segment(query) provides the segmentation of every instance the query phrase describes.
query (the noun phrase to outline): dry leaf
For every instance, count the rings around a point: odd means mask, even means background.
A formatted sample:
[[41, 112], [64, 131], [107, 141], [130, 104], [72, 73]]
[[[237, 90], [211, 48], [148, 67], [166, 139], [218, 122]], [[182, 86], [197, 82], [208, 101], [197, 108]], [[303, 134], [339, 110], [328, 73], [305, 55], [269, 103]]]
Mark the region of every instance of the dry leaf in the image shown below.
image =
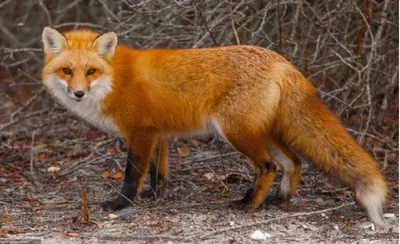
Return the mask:
[[187, 144], [183, 144], [177, 148], [178, 153], [181, 157], [185, 157], [189, 156], [191, 152], [190, 148]]
[[208, 179], [209, 180], [213, 179], [215, 176], [212, 172], [207, 172], [209, 173], [204, 173], [203, 176], [204, 177]]
[[221, 194], [223, 194], [227, 193], [227, 189], [228, 190], [226, 187], [222, 187], [223, 186], [221, 183], [221, 187], [218, 189], [220, 189], [222, 186]]
[[85, 136], [87, 140], [91, 141], [95, 140], [99, 140], [100, 138], [104, 137], [104, 133], [100, 130], [88, 130], [85, 132]]
[[102, 176], [106, 178], [119, 179], [124, 178], [124, 172], [120, 171], [121, 170], [116, 171], [118, 172], [112, 173], [109, 171], [104, 171], [102, 175]]
[[247, 181], [251, 181], [250, 180], [248, 176], [249, 175], [239, 173], [237, 172], [230, 172], [232, 173], [227, 173], [223, 175], [220, 176], [220, 179], [225, 181], [225, 180], [229, 182], [230, 183], [232, 183], [243, 180]]
[[114, 147], [108, 147], [107, 150], [107, 154], [110, 155], [114, 155], [118, 152], [117, 151]]
[[16, 176], [13, 176], [11, 177], [14, 182], [18, 182], [25, 183], [26, 181], [24, 178]]
[[192, 175], [199, 176], [201, 175], [203, 171], [199, 169], [195, 169], [194, 172], [193, 174], [192, 172]]
[[65, 236], [72, 237], [79, 237], [79, 234], [77, 233], [72, 233], [69, 232], [65, 233]]
[[50, 167], [46, 170], [49, 172], [57, 172], [61, 170], [60, 167], [57, 167], [54, 166]]
[[7, 237], [7, 232], [1, 228], [0, 229], [0, 238], [7, 238], [8, 236]]
[[24, 228], [11, 226], [2, 226], [2, 230], [9, 234], [15, 234], [22, 233], [26, 230]]
[[124, 172], [123, 172], [119, 170], [119, 171], [116, 172], [109, 177], [115, 179], [120, 179], [124, 178]]
[[4, 216], [0, 216], [0, 223], [3, 223], [10, 222], [14, 221], [14, 217], [12, 216], [2, 215]]
[[220, 190], [223, 186], [223, 185], [219, 180], [218, 182], [216, 182], [213, 184], [213, 188], [216, 190]]

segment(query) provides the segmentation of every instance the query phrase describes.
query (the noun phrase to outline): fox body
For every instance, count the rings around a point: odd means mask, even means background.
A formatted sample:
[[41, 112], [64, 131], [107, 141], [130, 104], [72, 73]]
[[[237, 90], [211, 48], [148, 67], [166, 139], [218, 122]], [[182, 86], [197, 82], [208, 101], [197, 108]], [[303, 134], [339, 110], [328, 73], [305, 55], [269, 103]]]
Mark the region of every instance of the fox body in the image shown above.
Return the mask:
[[272, 51], [253, 46], [238, 46], [196, 49], [159, 49], [137, 50], [118, 44], [115, 32], [100, 34], [87, 30], [77, 30], [62, 34], [47, 26], [43, 32], [44, 51], [46, 55], [42, 78], [50, 93], [74, 113], [96, 126], [110, 133], [122, 135], [129, 145], [128, 159], [121, 196], [103, 203], [103, 208], [109, 210], [121, 209], [129, 205], [128, 199], [135, 199], [142, 191], [143, 181], [150, 167], [151, 189], [143, 192], [141, 196], [161, 195], [167, 178], [168, 137], [172, 135], [217, 133], [248, 158], [256, 173], [254, 184], [236, 205], [252, 210], [258, 208], [264, 200], [276, 174], [276, 164], [283, 169], [284, 174], [275, 202], [285, 204], [294, 196], [301, 174], [301, 161], [290, 149], [297, 150], [312, 160], [315, 164], [351, 187], [355, 191], [357, 200], [367, 211], [371, 220], [381, 226], [385, 225], [382, 215], [382, 208], [387, 192], [386, 181], [380, 171], [380, 165], [363, 149], [356, 142], [337, 119], [319, 99], [315, 89], [298, 70], [283, 57]]

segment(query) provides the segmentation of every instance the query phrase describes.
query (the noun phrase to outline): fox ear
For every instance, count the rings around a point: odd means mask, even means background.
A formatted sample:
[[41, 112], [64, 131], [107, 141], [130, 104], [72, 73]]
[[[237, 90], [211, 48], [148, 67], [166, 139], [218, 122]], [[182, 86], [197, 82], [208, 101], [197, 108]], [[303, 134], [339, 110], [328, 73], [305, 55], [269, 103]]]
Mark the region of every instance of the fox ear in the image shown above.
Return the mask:
[[45, 27], [42, 34], [42, 40], [44, 44], [44, 52], [48, 55], [55, 55], [61, 52], [66, 45], [67, 45], [67, 41], [66, 39], [61, 33], [54, 29], [50, 27]]
[[117, 36], [115, 32], [108, 32], [98, 36], [93, 42], [92, 44], [96, 49], [98, 54], [103, 55], [110, 59], [111, 58], [112, 58], [115, 52], [115, 49], [117, 45], [118, 39], [117, 41]]

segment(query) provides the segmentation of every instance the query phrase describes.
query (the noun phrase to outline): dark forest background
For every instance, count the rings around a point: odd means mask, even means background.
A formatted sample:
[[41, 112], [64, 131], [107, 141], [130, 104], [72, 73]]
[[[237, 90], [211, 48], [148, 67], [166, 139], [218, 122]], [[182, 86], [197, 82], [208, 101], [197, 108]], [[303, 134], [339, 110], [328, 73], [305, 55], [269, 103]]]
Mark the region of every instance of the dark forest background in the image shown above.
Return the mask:
[[366, 143], [371, 152], [376, 150], [377, 156], [381, 161], [397, 159], [387, 155], [387, 151], [397, 151], [398, 135], [398, 1], [381, 1], [304, 1], [300, 0], [260, 1], [253, 0], [229, 1], [206, 0], [202, 1], [177, 0], [117, 1], [96, 0], [88, 1], [81, 0], [69, 1], [44, 0], [36, 1], [3, 0], [0, 4], [0, 71], [1, 85], [0, 130], [6, 140], [17, 133], [31, 133], [33, 129], [41, 133], [49, 131], [47, 126], [32, 125], [31, 118], [38, 116], [45, 122], [49, 117], [49, 101], [42, 91], [40, 72], [42, 66], [41, 33], [44, 26], [52, 26], [62, 31], [77, 28], [91, 28], [101, 32], [115, 30], [118, 34], [121, 42], [137, 48], [166, 47], [171, 48], [205, 47], [244, 44], [256, 45], [275, 50], [294, 63], [318, 89], [324, 101], [330, 105], [339, 117], [362, 144]]

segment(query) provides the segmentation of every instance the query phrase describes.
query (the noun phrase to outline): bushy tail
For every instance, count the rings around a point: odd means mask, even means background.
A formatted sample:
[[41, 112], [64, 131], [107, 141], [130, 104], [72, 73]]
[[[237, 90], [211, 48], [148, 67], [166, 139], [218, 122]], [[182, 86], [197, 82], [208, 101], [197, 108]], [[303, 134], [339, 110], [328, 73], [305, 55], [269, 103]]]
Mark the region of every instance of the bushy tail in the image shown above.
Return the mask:
[[386, 181], [380, 170], [380, 164], [375, 160], [362, 148], [358, 144], [346, 130], [341, 123], [336, 117], [320, 100], [316, 95], [313, 89], [307, 89], [305, 92], [293, 91], [281, 94], [280, 113], [276, 128], [282, 140], [290, 146], [307, 156], [318, 166], [324, 170], [329, 174], [335, 176], [355, 190], [357, 200], [366, 209], [371, 220], [376, 224], [385, 228], [382, 206], [385, 200], [387, 193], [387, 186]]

